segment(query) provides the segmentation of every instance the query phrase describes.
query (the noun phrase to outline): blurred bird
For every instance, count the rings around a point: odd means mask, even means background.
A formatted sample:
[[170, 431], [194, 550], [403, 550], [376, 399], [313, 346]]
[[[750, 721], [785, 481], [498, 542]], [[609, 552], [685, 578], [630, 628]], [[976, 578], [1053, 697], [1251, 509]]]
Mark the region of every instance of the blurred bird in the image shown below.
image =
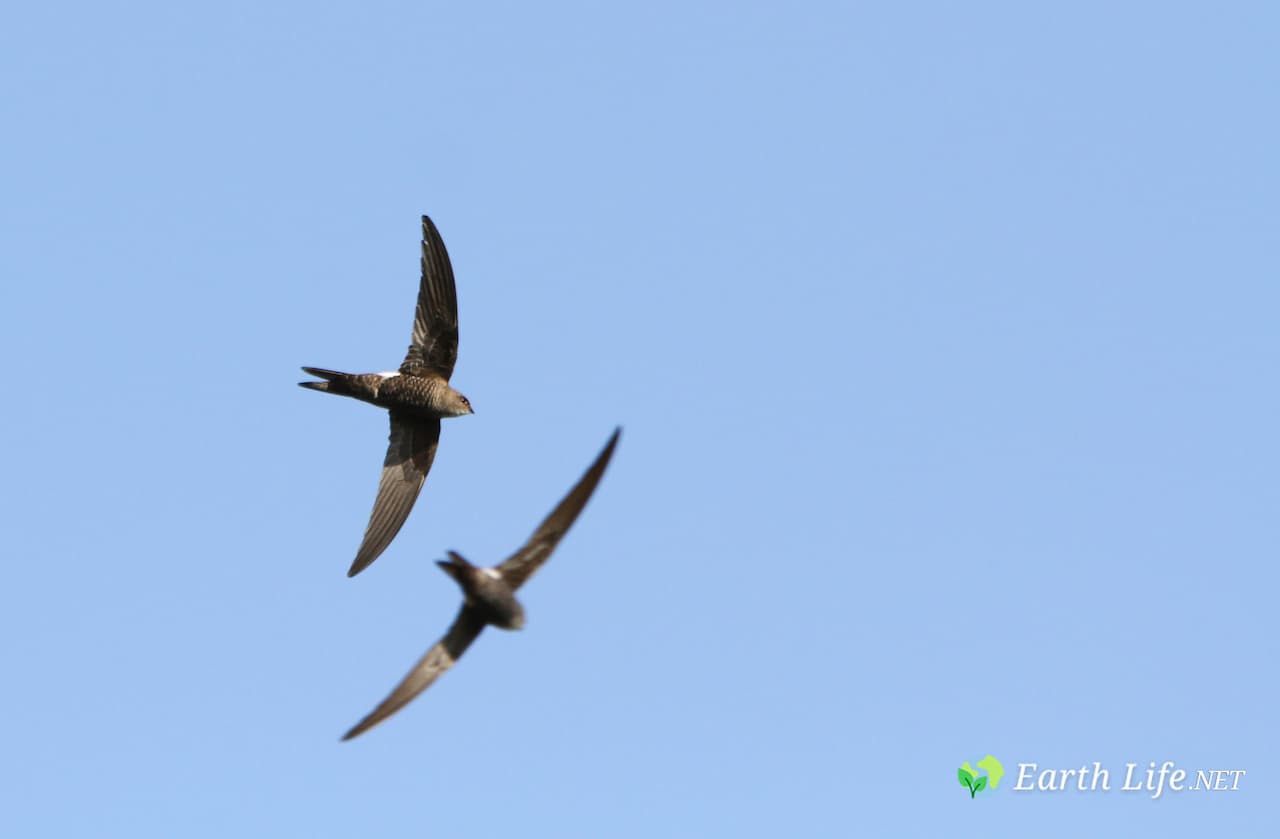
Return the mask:
[[464, 594], [464, 603], [447, 633], [421, 659], [384, 701], [342, 737], [344, 741], [355, 737], [384, 720], [406, 705], [453, 665], [487, 625], [513, 630], [523, 628], [525, 621], [524, 610], [514, 593], [547, 559], [579, 514], [596, 487], [612, 455], [620, 434], [619, 427], [589, 469], [522, 547], [499, 565], [489, 568], [476, 567], [455, 552], [449, 551], [450, 559], [436, 563], [457, 582]]

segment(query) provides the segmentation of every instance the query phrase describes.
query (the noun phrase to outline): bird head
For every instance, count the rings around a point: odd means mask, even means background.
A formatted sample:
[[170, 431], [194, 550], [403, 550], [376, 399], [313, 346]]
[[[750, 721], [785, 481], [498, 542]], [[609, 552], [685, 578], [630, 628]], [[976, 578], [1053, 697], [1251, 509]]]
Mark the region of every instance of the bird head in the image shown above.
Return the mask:
[[475, 413], [468, 398], [459, 392], [451, 389], [445, 406], [449, 416], [462, 416]]

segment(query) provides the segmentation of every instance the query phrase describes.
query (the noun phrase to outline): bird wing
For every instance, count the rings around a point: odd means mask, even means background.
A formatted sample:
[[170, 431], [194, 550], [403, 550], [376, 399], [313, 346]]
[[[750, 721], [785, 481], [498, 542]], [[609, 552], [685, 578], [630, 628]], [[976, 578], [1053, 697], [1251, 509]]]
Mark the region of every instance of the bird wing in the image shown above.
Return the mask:
[[450, 261], [443, 240], [429, 217], [422, 216], [421, 277], [411, 344], [399, 371], [407, 375], [418, 375], [430, 371], [437, 372], [447, 380], [451, 377], [456, 359], [458, 342], [458, 325], [455, 281]]
[[497, 566], [498, 573], [513, 591], [519, 588], [548, 558], [558, 543], [576, 519], [593, 492], [610, 460], [620, 434], [620, 427], [613, 434], [593, 464], [553, 511], [541, 524], [525, 544], [509, 558]]
[[440, 434], [440, 419], [407, 419], [393, 410], [390, 414], [390, 440], [373, 509], [357, 556], [348, 572], [348, 576], [354, 576], [373, 562], [393, 540], [411, 511], [434, 459]]
[[464, 604], [448, 631], [417, 663], [394, 690], [373, 710], [343, 736], [342, 740], [350, 740], [394, 714], [428, 687], [454, 664], [484, 628], [485, 623], [478, 610]]

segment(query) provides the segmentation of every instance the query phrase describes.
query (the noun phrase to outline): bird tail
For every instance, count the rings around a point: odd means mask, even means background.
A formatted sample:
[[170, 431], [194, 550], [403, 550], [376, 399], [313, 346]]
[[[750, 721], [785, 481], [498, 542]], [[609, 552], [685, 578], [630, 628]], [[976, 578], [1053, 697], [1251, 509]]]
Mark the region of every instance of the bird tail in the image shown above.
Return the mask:
[[436, 564], [462, 586], [465, 573], [473, 567], [465, 558], [453, 551], [448, 551], [450, 559], [446, 560], [438, 560]]
[[299, 386], [323, 392], [349, 396], [361, 396], [363, 389], [358, 386], [359, 377], [344, 373], [320, 368], [302, 367], [303, 371], [311, 375], [325, 380], [319, 381], [298, 382]]

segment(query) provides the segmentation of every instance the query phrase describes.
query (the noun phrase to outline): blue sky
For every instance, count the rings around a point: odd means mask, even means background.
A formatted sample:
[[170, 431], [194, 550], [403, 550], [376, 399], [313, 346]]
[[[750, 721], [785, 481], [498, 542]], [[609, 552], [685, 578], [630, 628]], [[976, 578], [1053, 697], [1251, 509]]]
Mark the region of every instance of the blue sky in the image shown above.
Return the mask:
[[[1277, 780], [1276, 608], [1280, 219], [1279, 14], [1271, 4], [705, 3], [258, 4], [49, 3], [11, 8], [0, 31], [0, 346], [8, 363], [2, 506], [10, 570], [0, 600], [5, 689], [0, 833], [17, 836], [434, 836], [1269, 835]], [[345, 578], [371, 507], [387, 426], [379, 410], [297, 389], [302, 364], [366, 372], [397, 366], [410, 334], [421, 212], [439, 223], [457, 272], [462, 341], [454, 380], [477, 414], [446, 422], [435, 467], [408, 525], [371, 570]], [[489, 564], [515, 549], [580, 474], [618, 423], [626, 429], [608, 475], [552, 561], [523, 591], [527, 630], [485, 633], [456, 669], [390, 722], [350, 744], [337, 737], [378, 702], [452, 619], [458, 592], [432, 562], [450, 548]], [[1236, 793], [1013, 793], [1017, 762], [1060, 768], [1168, 761], [1187, 769], [1246, 769]], [[970, 800], [954, 770], [991, 752], [1011, 773], [999, 789]]]

